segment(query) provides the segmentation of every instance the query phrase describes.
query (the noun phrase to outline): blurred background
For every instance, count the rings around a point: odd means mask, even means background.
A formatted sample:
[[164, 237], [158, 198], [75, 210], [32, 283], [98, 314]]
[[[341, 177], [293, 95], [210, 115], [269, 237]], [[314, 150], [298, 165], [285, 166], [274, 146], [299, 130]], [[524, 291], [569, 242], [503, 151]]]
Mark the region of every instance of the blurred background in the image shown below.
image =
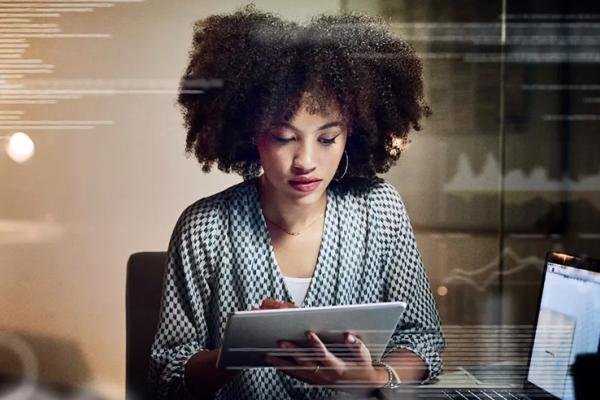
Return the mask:
[[[125, 396], [125, 278], [128, 255], [140, 251], [164, 251], [177, 218], [187, 205], [242, 180], [216, 171], [204, 175], [195, 161], [184, 157], [185, 132], [175, 102], [178, 81], [186, 65], [194, 21], [214, 13], [230, 12], [249, 2], [189, 0], [53, 1], [3, 1], [0, 8], [0, 380], [34, 379], [42, 387], [75, 397], [83, 393], [103, 399], [119, 399]], [[595, 1], [542, 1], [324, 0], [297, 1], [255, 0], [256, 6], [300, 22], [320, 12], [358, 11], [387, 18], [393, 31], [411, 43], [422, 57], [425, 70], [426, 96], [434, 112], [386, 178], [396, 186], [406, 203], [448, 340], [446, 369], [528, 357], [526, 342], [534, 321], [544, 255], [549, 250], [600, 257], [600, 10]]]

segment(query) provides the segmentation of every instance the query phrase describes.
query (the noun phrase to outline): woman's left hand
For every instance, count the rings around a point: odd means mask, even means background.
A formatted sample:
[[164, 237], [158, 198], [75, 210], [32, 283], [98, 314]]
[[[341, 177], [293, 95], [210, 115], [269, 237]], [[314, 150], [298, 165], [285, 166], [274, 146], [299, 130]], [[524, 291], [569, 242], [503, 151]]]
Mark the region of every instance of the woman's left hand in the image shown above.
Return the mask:
[[340, 358], [331, 353], [316, 334], [308, 331], [306, 335], [311, 350], [315, 352], [309, 355], [306, 348], [298, 346], [289, 341], [279, 341], [279, 347], [286, 352], [286, 356], [290, 356], [295, 362], [285, 360], [276, 356], [266, 356], [265, 361], [289, 375], [310, 384], [328, 386], [361, 385], [372, 388], [382, 386], [386, 382], [378, 382], [377, 372], [372, 365], [370, 352], [363, 342], [357, 337], [349, 333], [345, 333], [345, 343], [349, 350], [349, 357]]

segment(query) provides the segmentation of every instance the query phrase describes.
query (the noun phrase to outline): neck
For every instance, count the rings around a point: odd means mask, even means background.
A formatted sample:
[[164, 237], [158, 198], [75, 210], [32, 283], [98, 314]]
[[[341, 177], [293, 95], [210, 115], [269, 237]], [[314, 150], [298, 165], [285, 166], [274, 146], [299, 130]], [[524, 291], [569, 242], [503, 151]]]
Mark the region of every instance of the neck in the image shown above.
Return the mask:
[[260, 200], [263, 213], [266, 218], [292, 231], [300, 229], [312, 222], [320, 215], [324, 213], [326, 208], [327, 198], [326, 191], [314, 204], [303, 204], [291, 201], [284, 197], [273, 188], [263, 174], [258, 178], [260, 194]]

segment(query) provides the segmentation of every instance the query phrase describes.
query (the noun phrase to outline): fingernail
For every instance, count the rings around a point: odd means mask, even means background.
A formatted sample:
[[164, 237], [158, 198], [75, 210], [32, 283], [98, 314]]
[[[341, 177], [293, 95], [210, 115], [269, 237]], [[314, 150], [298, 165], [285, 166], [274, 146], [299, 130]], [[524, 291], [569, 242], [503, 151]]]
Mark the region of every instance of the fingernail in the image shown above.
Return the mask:
[[291, 347], [289, 343], [285, 342], [280, 342], [279, 345], [279, 347], [285, 348], [289, 348]]
[[354, 343], [356, 342], [356, 338], [351, 334], [347, 334], [347, 341], [350, 343]]
[[311, 331], [306, 331], [305, 334], [308, 339], [312, 341], [314, 341], [314, 337]]

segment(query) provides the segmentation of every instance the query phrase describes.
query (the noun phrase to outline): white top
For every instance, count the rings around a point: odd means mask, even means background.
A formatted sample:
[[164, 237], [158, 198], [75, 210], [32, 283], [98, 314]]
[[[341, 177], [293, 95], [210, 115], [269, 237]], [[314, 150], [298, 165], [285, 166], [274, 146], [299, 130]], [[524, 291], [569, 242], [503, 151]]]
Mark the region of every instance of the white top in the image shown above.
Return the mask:
[[312, 279], [312, 277], [307, 278], [289, 277], [284, 276], [284, 280], [287, 287], [294, 302], [297, 306], [301, 305], [305, 297], [310, 283]]

